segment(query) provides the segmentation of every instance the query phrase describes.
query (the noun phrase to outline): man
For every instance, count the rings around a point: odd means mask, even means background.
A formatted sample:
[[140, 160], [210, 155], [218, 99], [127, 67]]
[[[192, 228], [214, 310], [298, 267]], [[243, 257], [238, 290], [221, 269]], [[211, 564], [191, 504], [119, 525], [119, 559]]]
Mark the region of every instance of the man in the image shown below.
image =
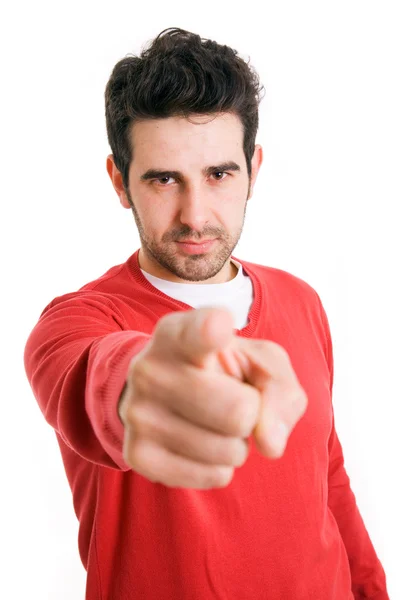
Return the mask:
[[27, 342], [24, 357], [27, 376], [47, 422], [55, 429], [80, 524], [79, 550], [87, 575], [87, 600], [169, 599], [312, 600], [387, 599], [385, 575], [360, 515], [344, 466], [342, 450], [335, 429], [332, 405], [333, 349], [327, 317], [317, 292], [304, 281], [282, 270], [240, 260], [232, 256], [242, 231], [247, 201], [251, 198], [262, 159], [262, 148], [255, 144], [261, 88], [256, 74], [233, 50], [178, 28], [163, 31], [139, 57], [127, 57], [115, 65], [105, 92], [107, 132], [112, 153], [107, 159], [107, 169], [122, 206], [133, 211], [142, 246], [134, 254], [79, 290], [54, 299], [42, 313]]

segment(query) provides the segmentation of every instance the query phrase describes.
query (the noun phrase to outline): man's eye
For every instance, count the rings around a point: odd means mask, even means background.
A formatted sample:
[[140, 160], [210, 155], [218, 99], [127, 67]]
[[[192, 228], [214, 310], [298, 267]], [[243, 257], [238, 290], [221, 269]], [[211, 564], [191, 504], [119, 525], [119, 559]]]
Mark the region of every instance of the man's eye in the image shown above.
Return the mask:
[[219, 181], [223, 180], [224, 179], [225, 179], [224, 175], [228, 175], [227, 174], [226, 172], [214, 172], [214, 174], [213, 175], [217, 177], [215, 178]]
[[[174, 182], [174, 178], [169, 176], [166, 176], [152, 180], [153, 184], [154, 182], [160, 185], [165, 187], [169, 186], [170, 182], [170, 180]], [[214, 172], [213, 175], [217, 181], [221, 181], [227, 177], [228, 173], [226, 172]]]
[[164, 176], [164, 177], [153, 180], [154, 181], [161, 184], [162, 186], [166, 186], [168, 184], [168, 180], [173, 179], [173, 178], [168, 176]]

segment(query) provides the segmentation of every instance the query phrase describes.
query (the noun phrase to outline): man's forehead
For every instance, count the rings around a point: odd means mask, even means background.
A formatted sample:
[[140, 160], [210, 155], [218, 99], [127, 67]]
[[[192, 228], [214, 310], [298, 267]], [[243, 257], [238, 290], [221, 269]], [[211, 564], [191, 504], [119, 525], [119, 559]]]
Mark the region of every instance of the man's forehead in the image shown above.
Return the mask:
[[236, 115], [229, 113], [213, 113], [215, 114], [201, 115], [194, 114], [187, 117], [179, 116], [175, 116], [163, 118], [138, 120], [132, 125], [131, 132], [132, 137], [135, 143], [145, 143], [149, 135], [161, 137], [169, 131], [173, 131], [177, 136], [181, 133], [185, 135], [190, 134], [194, 135], [223, 130], [226, 133], [231, 132], [232, 135], [236, 135], [242, 131], [242, 124], [240, 120]]
[[[240, 121], [233, 115], [224, 114], [210, 119], [210, 115], [192, 116], [188, 118], [180, 117], [170, 117], [163, 119], [141, 121], [134, 124], [131, 135], [134, 162], [144, 160], [147, 168], [157, 165], [165, 164], [166, 160], [171, 163], [170, 167], [181, 168], [174, 164], [176, 159], [193, 160], [203, 168], [229, 160], [238, 162], [244, 159], [243, 152], [243, 133]], [[195, 119], [192, 124], [189, 119]]]

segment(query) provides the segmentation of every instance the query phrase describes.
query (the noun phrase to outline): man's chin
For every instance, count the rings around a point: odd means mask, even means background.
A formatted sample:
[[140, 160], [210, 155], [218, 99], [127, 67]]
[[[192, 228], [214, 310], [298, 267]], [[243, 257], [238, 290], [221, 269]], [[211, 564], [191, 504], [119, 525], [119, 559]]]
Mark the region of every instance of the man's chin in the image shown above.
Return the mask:
[[[225, 259], [215, 251], [190, 254], [181, 249], [177, 248], [177, 242], [170, 242], [164, 253], [160, 247], [155, 253], [155, 250], [145, 252], [150, 255], [153, 263], [182, 281], [193, 282], [204, 282], [216, 276], [223, 268], [226, 262], [229, 258], [229, 254]], [[163, 274], [158, 276], [163, 278]]]
[[188, 258], [183, 259], [185, 263], [170, 270], [180, 279], [190, 282], [205, 282], [217, 276], [220, 272], [222, 268], [210, 262], [206, 257], [199, 255], [193, 257], [189, 257], [190, 264], [188, 266]]

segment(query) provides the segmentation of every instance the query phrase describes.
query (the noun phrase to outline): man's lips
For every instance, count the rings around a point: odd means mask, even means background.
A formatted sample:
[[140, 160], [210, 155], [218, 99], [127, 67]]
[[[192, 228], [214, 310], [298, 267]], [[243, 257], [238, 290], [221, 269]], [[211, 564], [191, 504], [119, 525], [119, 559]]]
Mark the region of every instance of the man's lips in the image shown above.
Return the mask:
[[215, 239], [207, 240], [202, 242], [194, 241], [196, 242], [187, 241], [181, 242], [177, 242], [177, 243], [181, 249], [190, 254], [199, 254], [207, 252], [211, 248], [214, 243], [216, 238]]
[[187, 240], [179, 241], [179, 243], [196, 244], [203, 244], [207, 243], [211, 241], [215, 241], [213, 240], [217, 238], [212, 238], [214, 239], [209, 239], [201, 241], [197, 241]]

